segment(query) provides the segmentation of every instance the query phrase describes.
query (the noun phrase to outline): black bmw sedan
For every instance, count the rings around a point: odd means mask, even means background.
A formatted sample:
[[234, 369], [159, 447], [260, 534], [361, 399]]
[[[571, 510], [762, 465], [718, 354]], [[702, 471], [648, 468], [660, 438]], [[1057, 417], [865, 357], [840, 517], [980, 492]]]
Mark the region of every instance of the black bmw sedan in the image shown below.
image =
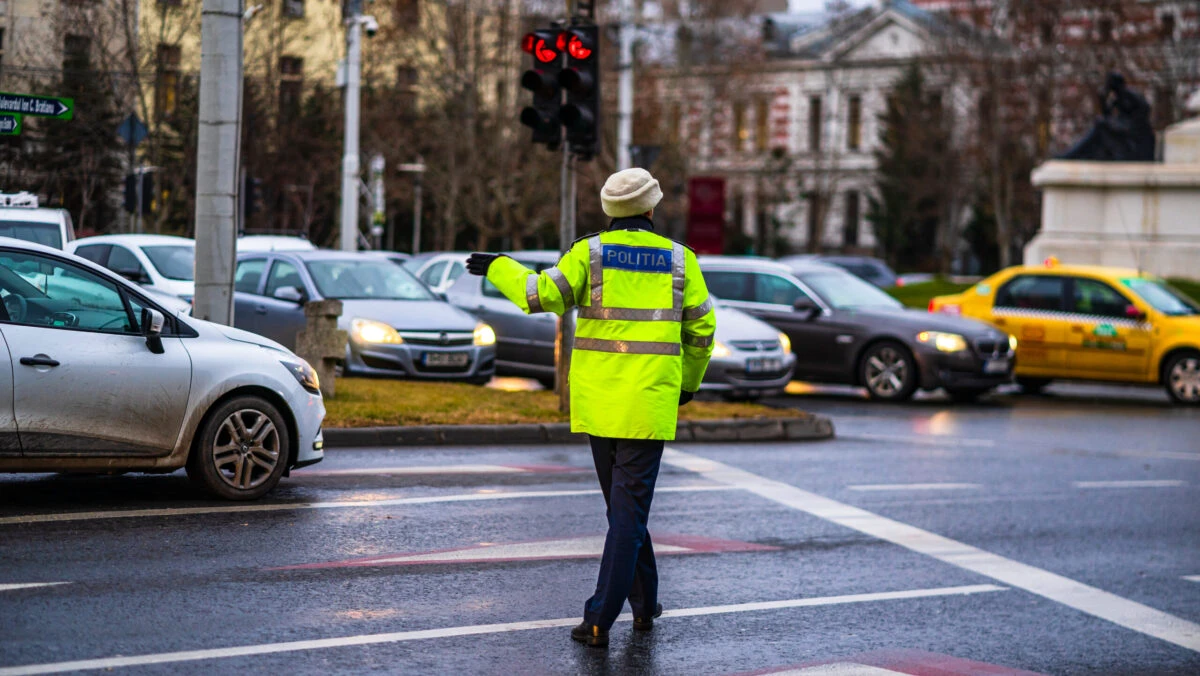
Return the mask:
[[908, 309], [878, 288], [837, 267], [816, 262], [788, 267], [771, 261], [721, 257], [701, 257], [700, 264], [710, 293], [729, 305], [760, 318], [789, 336], [797, 359], [795, 379], [813, 382], [864, 386], [873, 400], [906, 401], [917, 389], [932, 390], [943, 387], [956, 400], [972, 400], [995, 387], [1011, 381], [1015, 360], [1016, 339], [983, 323], [974, 320]]

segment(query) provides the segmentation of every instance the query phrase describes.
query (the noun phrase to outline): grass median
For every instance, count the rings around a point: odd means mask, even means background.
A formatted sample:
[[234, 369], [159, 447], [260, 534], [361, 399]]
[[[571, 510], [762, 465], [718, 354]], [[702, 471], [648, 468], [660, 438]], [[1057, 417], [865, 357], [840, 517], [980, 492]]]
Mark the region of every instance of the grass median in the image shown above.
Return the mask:
[[[324, 425], [328, 428], [342, 428], [384, 426], [549, 423], [568, 422], [568, 417], [558, 411], [556, 394], [549, 391], [509, 391], [465, 384], [379, 379], [344, 378], [336, 380], [336, 396], [326, 401], [327, 413]], [[770, 408], [759, 404], [695, 401], [680, 409], [680, 420], [798, 417], [804, 415], [795, 410]]]

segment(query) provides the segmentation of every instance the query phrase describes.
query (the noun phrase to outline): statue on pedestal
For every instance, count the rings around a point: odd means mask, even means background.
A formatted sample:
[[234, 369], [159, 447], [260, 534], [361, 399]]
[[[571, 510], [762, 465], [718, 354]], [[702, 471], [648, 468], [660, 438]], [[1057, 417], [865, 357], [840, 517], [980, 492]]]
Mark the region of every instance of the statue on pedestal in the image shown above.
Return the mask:
[[1091, 130], [1070, 149], [1060, 155], [1055, 159], [1123, 162], [1154, 162], [1156, 138], [1150, 120], [1150, 106], [1143, 96], [1127, 88], [1125, 78], [1120, 74], [1112, 71], [1107, 78], [1105, 88], [1100, 93], [1102, 114], [1095, 122]]

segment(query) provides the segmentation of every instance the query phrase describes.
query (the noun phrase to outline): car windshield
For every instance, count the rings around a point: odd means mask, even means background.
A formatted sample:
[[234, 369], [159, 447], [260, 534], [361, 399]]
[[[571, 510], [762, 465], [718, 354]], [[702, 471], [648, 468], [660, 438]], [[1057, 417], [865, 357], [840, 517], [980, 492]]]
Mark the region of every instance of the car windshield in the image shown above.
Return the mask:
[[799, 278], [828, 304], [836, 309], [851, 309], [868, 307], [901, 308], [901, 303], [876, 287], [848, 273], [826, 272], [804, 274]]
[[194, 281], [194, 258], [195, 254], [194, 245], [188, 244], [180, 244], [178, 245], [167, 245], [145, 246], [141, 247], [144, 252], [156, 270], [164, 277], [168, 279], [182, 281]]
[[63, 245], [59, 225], [51, 223], [4, 220], [0, 220], [0, 236], [13, 238], [61, 249]]
[[308, 261], [306, 266], [321, 295], [326, 298], [339, 299], [418, 300], [434, 300], [432, 293], [407, 270], [388, 261], [352, 259]]
[[1122, 280], [1123, 284], [1134, 292], [1157, 310], [1171, 316], [1190, 316], [1200, 314], [1200, 307], [1181, 292], [1158, 280], [1143, 278], [1129, 278]]

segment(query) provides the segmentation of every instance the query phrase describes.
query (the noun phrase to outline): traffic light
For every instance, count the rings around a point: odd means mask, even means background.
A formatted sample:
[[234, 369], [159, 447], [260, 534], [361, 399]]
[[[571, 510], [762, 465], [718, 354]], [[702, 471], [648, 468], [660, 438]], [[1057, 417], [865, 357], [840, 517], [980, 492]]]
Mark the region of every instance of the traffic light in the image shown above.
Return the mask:
[[124, 210], [130, 213], [139, 213], [138, 202], [138, 180], [141, 179], [141, 213], [146, 214], [153, 212], [155, 203], [154, 196], [154, 184], [153, 173], [148, 171], [140, 171], [136, 173], [126, 175], [124, 189]]
[[559, 119], [561, 104], [561, 91], [558, 78], [563, 66], [561, 51], [556, 48], [559, 33], [554, 30], [539, 30], [528, 34], [523, 38], [522, 49], [533, 56], [533, 68], [524, 72], [521, 78], [521, 86], [533, 93], [532, 105], [524, 108], [520, 116], [521, 123], [533, 129], [533, 143], [544, 144], [551, 149], [556, 149], [561, 141], [561, 131]]
[[567, 101], [560, 111], [560, 120], [566, 128], [566, 134], [571, 150], [585, 160], [589, 160], [599, 152], [600, 134], [600, 109], [599, 28], [594, 25], [577, 25], [559, 34], [556, 46], [567, 54], [567, 65], [558, 76], [560, 85], [567, 91]]
[[242, 198], [243, 212], [244, 219], [248, 219], [254, 214], [261, 210], [263, 205], [262, 184], [262, 180], [247, 174], [244, 178]]

